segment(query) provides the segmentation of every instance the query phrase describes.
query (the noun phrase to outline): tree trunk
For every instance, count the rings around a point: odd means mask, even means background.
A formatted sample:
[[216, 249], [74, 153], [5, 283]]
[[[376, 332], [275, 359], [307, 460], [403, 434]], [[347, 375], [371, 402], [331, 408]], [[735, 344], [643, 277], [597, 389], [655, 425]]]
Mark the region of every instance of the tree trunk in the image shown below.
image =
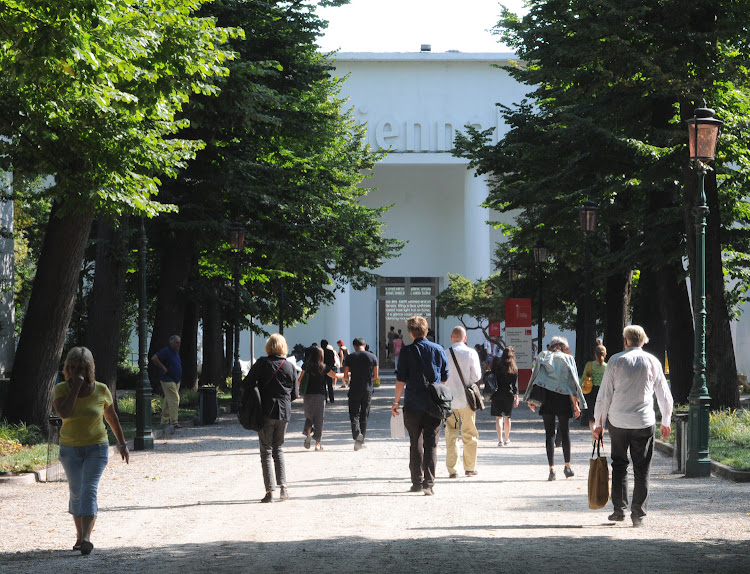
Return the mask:
[[196, 390], [198, 386], [198, 379], [197, 362], [198, 350], [197, 345], [199, 314], [199, 305], [191, 299], [186, 303], [184, 320], [182, 333], [180, 354], [183, 368], [182, 389]]
[[119, 227], [115, 228], [109, 219], [102, 217], [98, 222], [95, 272], [89, 311], [89, 319], [84, 343], [92, 352], [95, 359], [97, 380], [107, 385], [114, 396], [116, 391], [117, 368], [122, 337], [121, 329], [127, 269], [129, 264], [128, 225], [128, 218], [122, 216]]
[[730, 320], [726, 298], [722, 258], [721, 233], [721, 215], [715, 174], [713, 170], [705, 176], [705, 186], [709, 211], [706, 234], [706, 267], [708, 364], [707, 379], [712, 408], [730, 408], [735, 409], [740, 406], [736, 362]]
[[628, 323], [633, 272], [629, 271], [616, 273], [607, 277], [606, 284], [606, 312], [604, 334], [604, 344], [607, 349], [607, 355], [610, 356], [623, 350], [623, 338], [622, 333], [624, 328]]
[[203, 306], [203, 362], [200, 380], [200, 385], [212, 384], [220, 387], [225, 387], [224, 366], [224, 337], [223, 324], [217, 290], [213, 288], [208, 295]]
[[187, 299], [185, 291], [191, 276], [191, 269], [194, 262], [195, 241], [193, 232], [185, 230], [172, 231], [166, 230], [167, 237], [164, 243], [164, 251], [160, 266], [160, 279], [157, 298], [156, 313], [153, 330], [148, 353], [149, 363], [149, 376], [153, 388], [161, 391], [158, 371], [149, 360], [153, 355], [168, 344], [169, 337], [173, 335], [182, 335]]
[[18, 345], [5, 411], [8, 422], [34, 424], [46, 430], [51, 409], [53, 387], [60, 365], [61, 356], [74, 305], [83, 256], [93, 220], [93, 209], [83, 212], [74, 212], [59, 216], [62, 202], [53, 207], [40, 256], [29, 302]]
[[664, 323], [664, 318], [661, 313], [658, 294], [659, 290], [657, 275], [657, 270], [643, 270], [640, 276], [637, 295], [633, 315], [633, 322], [642, 326], [646, 332], [650, 342], [643, 348], [658, 358], [663, 367], [665, 363], [666, 351], [666, 331]]
[[688, 291], [681, 263], [676, 263], [659, 270], [657, 277], [659, 292], [659, 298], [662, 316], [666, 318], [667, 324], [666, 342], [667, 346], [667, 356], [669, 364], [669, 378], [672, 395], [676, 404], [686, 404], [692, 386], [693, 370], [694, 334], [692, 316]]

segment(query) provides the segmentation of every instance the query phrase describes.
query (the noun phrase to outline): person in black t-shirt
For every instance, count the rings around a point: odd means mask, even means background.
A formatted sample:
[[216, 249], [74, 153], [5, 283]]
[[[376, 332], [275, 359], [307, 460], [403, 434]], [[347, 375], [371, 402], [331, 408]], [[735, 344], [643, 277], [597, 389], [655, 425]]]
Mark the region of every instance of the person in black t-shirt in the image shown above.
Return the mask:
[[379, 378], [378, 358], [372, 353], [365, 350], [365, 340], [359, 337], [354, 339], [353, 344], [355, 352], [348, 355], [344, 361], [344, 380], [349, 382], [348, 402], [350, 418], [354, 442], [354, 450], [360, 450], [365, 439], [367, 421], [369, 417], [371, 400], [374, 389], [373, 380]]

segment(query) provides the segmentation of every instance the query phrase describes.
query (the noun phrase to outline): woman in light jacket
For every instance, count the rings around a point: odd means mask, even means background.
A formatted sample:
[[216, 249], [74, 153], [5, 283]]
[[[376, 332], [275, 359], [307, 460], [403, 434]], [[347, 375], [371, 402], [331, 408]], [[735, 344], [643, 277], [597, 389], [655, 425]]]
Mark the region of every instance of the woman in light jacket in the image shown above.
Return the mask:
[[572, 417], [579, 418], [582, 408], [586, 408], [586, 402], [579, 383], [575, 361], [569, 348], [567, 339], [559, 336], [552, 338], [547, 351], [539, 354], [528, 388], [524, 397], [532, 411], [536, 411], [534, 404], [528, 402], [533, 386], [541, 387], [544, 391], [544, 397], [539, 412], [544, 422], [549, 470], [548, 481], [556, 480], [554, 465], [555, 435], [555, 420], [558, 420], [558, 431], [562, 439], [562, 447], [565, 464], [564, 473], [567, 478], [575, 475], [570, 465], [570, 455], [571, 447], [569, 431], [569, 422]]

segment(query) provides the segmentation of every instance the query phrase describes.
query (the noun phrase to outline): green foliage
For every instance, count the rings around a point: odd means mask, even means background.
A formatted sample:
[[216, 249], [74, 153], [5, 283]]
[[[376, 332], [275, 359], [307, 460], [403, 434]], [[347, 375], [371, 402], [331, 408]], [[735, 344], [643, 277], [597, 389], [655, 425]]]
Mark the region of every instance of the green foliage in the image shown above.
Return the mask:
[[222, 91], [218, 98], [198, 98], [184, 111], [192, 126], [187, 133], [208, 143], [174, 183], [162, 186], [162, 200], [179, 205], [180, 213], [163, 218], [149, 235], [158, 249], [162, 236], [176, 229], [191, 229], [198, 243], [199, 273], [187, 292], [198, 300], [218, 295], [223, 309], [233, 308], [232, 276], [234, 257], [227, 241], [228, 222], [239, 221], [246, 230], [245, 247], [240, 254], [242, 317], [253, 316], [257, 324], [275, 322], [281, 310], [286, 324], [307, 319], [325, 304], [333, 300], [335, 291], [349, 284], [358, 289], [374, 283], [373, 270], [398, 251], [402, 244], [383, 237], [382, 210], [369, 208], [359, 202], [365, 191], [358, 186], [378, 156], [366, 148], [364, 127], [355, 125], [351, 111], [341, 111], [345, 106], [338, 95], [341, 80], [331, 79], [329, 63], [317, 52], [316, 39], [325, 25], [314, 13], [314, 2], [276, 3], [232, 0], [205, 7], [220, 22], [253, 31], [230, 42], [237, 58], [227, 64], [231, 74], [220, 83]]
[[[584, 259], [584, 241], [578, 228], [577, 207], [586, 199], [599, 203], [599, 228], [592, 242], [595, 300], [603, 302], [606, 278], [614, 273], [672, 265], [680, 268], [687, 251], [680, 184], [689, 178], [684, 121], [704, 96], [725, 122], [716, 169], [719, 180], [719, 205], [712, 208], [712, 217], [720, 217], [726, 256], [722, 262], [728, 277], [739, 279], [728, 300], [733, 306], [746, 297], [750, 243], [747, 220], [749, 130], [747, 93], [750, 50], [745, 39], [749, 15], [742, 3], [720, 1], [707, 5], [675, 0], [647, 4], [636, 0], [591, 2], [575, 0], [531, 0], [522, 18], [504, 9], [495, 31], [519, 56], [506, 70], [514, 78], [529, 87], [528, 100], [500, 107], [509, 130], [495, 146], [489, 143], [489, 133], [470, 130], [456, 139], [456, 154], [467, 158], [479, 172], [492, 174], [493, 185], [486, 203], [490, 208], [515, 215], [515, 224], [503, 230], [509, 242], [498, 247], [497, 260], [502, 267], [517, 257], [524, 258], [539, 239], [546, 244], [554, 261], [547, 269], [555, 297], [545, 297], [559, 321], [569, 326], [574, 322]], [[688, 213], [693, 199], [686, 197]]]
[[18, 424], [9, 424], [5, 422], [0, 422], [0, 440], [4, 440], [18, 443], [18, 444], [27, 446], [37, 444], [45, 440], [40, 428], [34, 425]]
[[436, 315], [441, 318], [457, 317], [464, 327], [468, 330], [481, 330], [485, 337], [489, 340], [488, 328], [490, 323], [504, 321], [504, 292], [499, 286], [503, 281], [499, 274], [473, 282], [468, 279], [457, 274], [449, 274], [449, 282], [447, 287], [436, 296]]
[[194, 16], [203, 0], [130, 1], [74, 0], [63, 2], [44, 0], [2, 0], [3, 25], [0, 30], [0, 87], [5, 95], [0, 104], [0, 168], [13, 171], [16, 182], [54, 173], [54, 185], [46, 189], [45, 196], [66, 200], [69, 209], [94, 207], [107, 212], [141, 212], [151, 216], [170, 207], [151, 201], [150, 196], [156, 194], [162, 174], [173, 175], [203, 144], [175, 136], [189, 124], [177, 116], [193, 93], [216, 94], [213, 78], [227, 74], [225, 63], [233, 54], [218, 47], [236, 31], [216, 27], [213, 19]]

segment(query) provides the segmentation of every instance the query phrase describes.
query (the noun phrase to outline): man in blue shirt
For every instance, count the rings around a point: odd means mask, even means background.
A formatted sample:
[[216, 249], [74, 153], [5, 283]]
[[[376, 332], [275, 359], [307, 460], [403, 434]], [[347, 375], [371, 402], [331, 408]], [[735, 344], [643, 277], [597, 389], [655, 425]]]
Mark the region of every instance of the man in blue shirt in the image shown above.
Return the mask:
[[160, 370], [160, 380], [164, 395], [164, 400], [161, 420], [162, 424], [173, 424], [175, 428], [181, 428], [178, 422], [178, 411], [180, 399], [179, 389], [182, 373], [182, 368], [179, 353], [181, 339], [178, 335], [174, 335], [169, 338], [169, 345], [163, 348], [153, 355], [151, 360]]
[[392, 416], [399, 416], [399, 402], [403, 392], [404, 398], [404, 425], [410, 436], [410, 470], [412, 483], [411, 492], [422, 492], [426, 495], [433, 495], [437, 457], [437, 444], [442, 425], [442, 421], [429, 415], [427, 411], [427, 403], [429, 399], [422, 375], [431, 383], [438, 382], [444, 384], [449, 374], [447, 358], [443, 348], [427, 339], [428, 325], [424, 317], [414, 316], [407, 319], [407, 329], [414, 340], [413, 344], [403, 348], [398, 365], [395, 398], [392, 408]]

